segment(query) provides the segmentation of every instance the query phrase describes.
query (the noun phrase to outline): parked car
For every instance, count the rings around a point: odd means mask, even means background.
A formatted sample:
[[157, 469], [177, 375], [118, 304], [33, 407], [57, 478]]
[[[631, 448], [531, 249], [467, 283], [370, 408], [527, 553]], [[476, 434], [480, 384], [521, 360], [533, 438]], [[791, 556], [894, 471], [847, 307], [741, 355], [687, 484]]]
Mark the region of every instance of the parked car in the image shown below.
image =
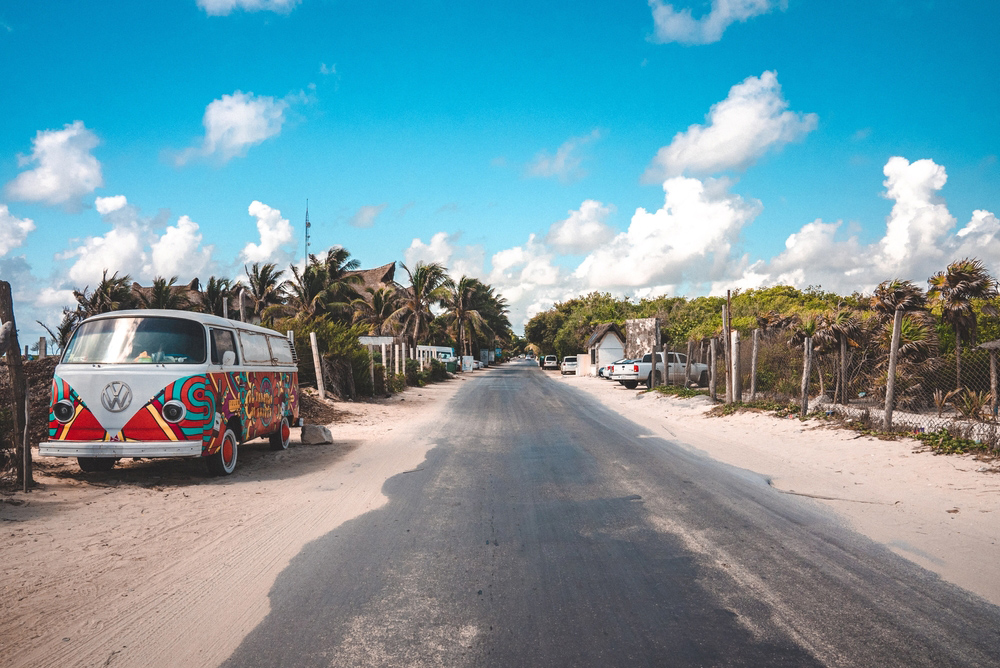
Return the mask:
[[[671, 383], [687, 385], [694, 384], [707, 387], [709, 374], [707, 365], [699, 363], [691, 363], [688, 372], [688, 376], [685, 380], [685, 370], [688, 369], [687, 356], [681, 353], [669, 352], [669, 368], [667, 377]], [[623, 363], [616, 363], [613, 368], [612, 379], [617, 380], [629, 389], [634, 389], [641, 382], [652, 388], [653, 383], [652, 372], [652, 355], [648, 353], [643, 356], [642, 361], [627, 361]], [[663, 353], [657, 351], [657, 380], [663, 379]]]
[[600, 367], [598, 371], [598, 376], [605, 379], [611, 379], [612, 374], [615, 364], [622, 364], [633, 361], [626, 358], [622, 358], [610, 364]]
[[544, 369], [559, 369], [559, 363], [558, 358], [554, 355], [548, 355], [543, 358], [542, 367]]
[[576, 356], [565, 356], [560, 366], [560, 371], [562, 375], [569, 373], [576, 374], [578, 366]]

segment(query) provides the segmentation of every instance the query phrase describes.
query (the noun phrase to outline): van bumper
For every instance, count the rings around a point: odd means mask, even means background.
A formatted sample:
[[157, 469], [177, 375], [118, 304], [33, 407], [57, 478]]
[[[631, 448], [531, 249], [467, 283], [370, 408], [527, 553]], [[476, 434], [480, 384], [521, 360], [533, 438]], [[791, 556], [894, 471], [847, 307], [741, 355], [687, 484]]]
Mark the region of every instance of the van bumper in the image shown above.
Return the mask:
[[202, 455], [202, 441], [99, 441], [93, 442], [71, 441], [39, 442], [39, 452], [40, 456], [65, 457], [112, 457], [116, 458], [137, 457], [143, 458], [162, 457], [196, 457]]

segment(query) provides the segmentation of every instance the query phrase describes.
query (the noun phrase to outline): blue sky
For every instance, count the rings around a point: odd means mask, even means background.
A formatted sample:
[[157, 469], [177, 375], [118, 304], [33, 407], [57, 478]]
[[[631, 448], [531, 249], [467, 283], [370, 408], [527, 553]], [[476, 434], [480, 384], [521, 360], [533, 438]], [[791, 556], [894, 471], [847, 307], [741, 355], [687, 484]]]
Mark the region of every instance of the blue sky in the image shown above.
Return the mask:
[[763, 0], [467, 3], [304, 0], [191, 0], [84, 3], [2, 1], [0, 5], [0, 278], [12, 282], [23, 340], [38, 338], [37, 318], [54, 326], [73, 289], [95, 284], [105, 267], [149, 284], [154, 276], [238, 276], [249, 261], [302, 262], [304, 204], [309, 200], [313, 253], [342, 244], [367, 267], [394, 261], [442, 261], [454, 274], [471, 273], [497, 286], [511, 301], [514, 325], [554, 302], [593, 290], [640, 296], [665, 293], [691, 296], [780, 283], [852, 292], [895, 276], [921, 282], [959, 256], [976, 255], [1000, 275], [1000, 59], [995, 58], [998, 2], [820, 2]]

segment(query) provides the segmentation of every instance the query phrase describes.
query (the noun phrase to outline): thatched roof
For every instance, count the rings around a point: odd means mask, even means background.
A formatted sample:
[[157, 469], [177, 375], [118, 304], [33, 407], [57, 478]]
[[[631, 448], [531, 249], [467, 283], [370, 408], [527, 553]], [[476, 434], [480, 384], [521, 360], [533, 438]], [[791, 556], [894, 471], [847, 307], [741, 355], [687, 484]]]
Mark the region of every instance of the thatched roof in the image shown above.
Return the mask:
[[618, 325], [614, 323], [603, 323], [605, 324], [598, 325], [588, 340], [586, 345], [588, 349], [596, 345], [602, 340], [604, 336], [610, 332], [615, 333], [624, 344], [625, 340], [625, 337]]
[[[184, 297], [192, 304], [201, 304], [201, 298], [200, 283], [198, 278], [194, 278], [189, 284], [184, 284], [171, 286], [171, 293]], [[138, 282], [133, 282], [131, 289], [133, 295], [137, 298], [141, 297], [147, 300], [151, 299], [153, 295], [153, 287], [141, 286]]]
[[1000, 340], [993, 340], [995, 341], [986, 342], [979, 345], [978, 348], [989, 350], [1000, 350]]
[[346, 276], [360, 276], [363, 282], [356, 287], [359, 292], [363, 292], [367, 288], [379, 289], [393, 284], [396, 264], [397, 263], [393, 262], [379, 267], [346, 272]]

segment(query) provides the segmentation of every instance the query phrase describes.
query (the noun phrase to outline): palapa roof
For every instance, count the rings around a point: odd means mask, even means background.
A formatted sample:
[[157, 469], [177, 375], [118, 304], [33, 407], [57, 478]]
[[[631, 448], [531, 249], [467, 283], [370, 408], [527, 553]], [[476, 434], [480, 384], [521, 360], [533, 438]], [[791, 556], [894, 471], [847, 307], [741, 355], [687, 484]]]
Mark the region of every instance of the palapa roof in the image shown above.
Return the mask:
[[976, 347], [988, 350], [1000, 350], [1000, 339], [992, 341], [983, 343]]
[[394, 274], [396, 263], [394, 262], [382, 266], [370, 269], [364, 269], [346, 272], [345, 276], [360, 276], [362, 281], [357, 287], [358, 291], [362, 292], [367, 288], [377, 289], [392, 285], [394, 281]]
[[596, 345], [602, 340], [604, 336], [611, 332], [615, 333], [624, 344], [626, 338], [617, 324], [613, 323], [603, 323], [605, 324], [598, 325], [588, 340], [586, 345], [588, 349]]
[[[201, 303], [201, 298], [200, 283], [198, 278], [194, 278], [189, 284], [174, 284], [170, 289], [173, 294], [182, 296], [192, 303], [195, 304]], [[134, 296], [144, 298], [147, 300], [152, 299], [154, 287], [150, 286], [142, 286], [137, 282], [133, 282], [131, 289]]]

